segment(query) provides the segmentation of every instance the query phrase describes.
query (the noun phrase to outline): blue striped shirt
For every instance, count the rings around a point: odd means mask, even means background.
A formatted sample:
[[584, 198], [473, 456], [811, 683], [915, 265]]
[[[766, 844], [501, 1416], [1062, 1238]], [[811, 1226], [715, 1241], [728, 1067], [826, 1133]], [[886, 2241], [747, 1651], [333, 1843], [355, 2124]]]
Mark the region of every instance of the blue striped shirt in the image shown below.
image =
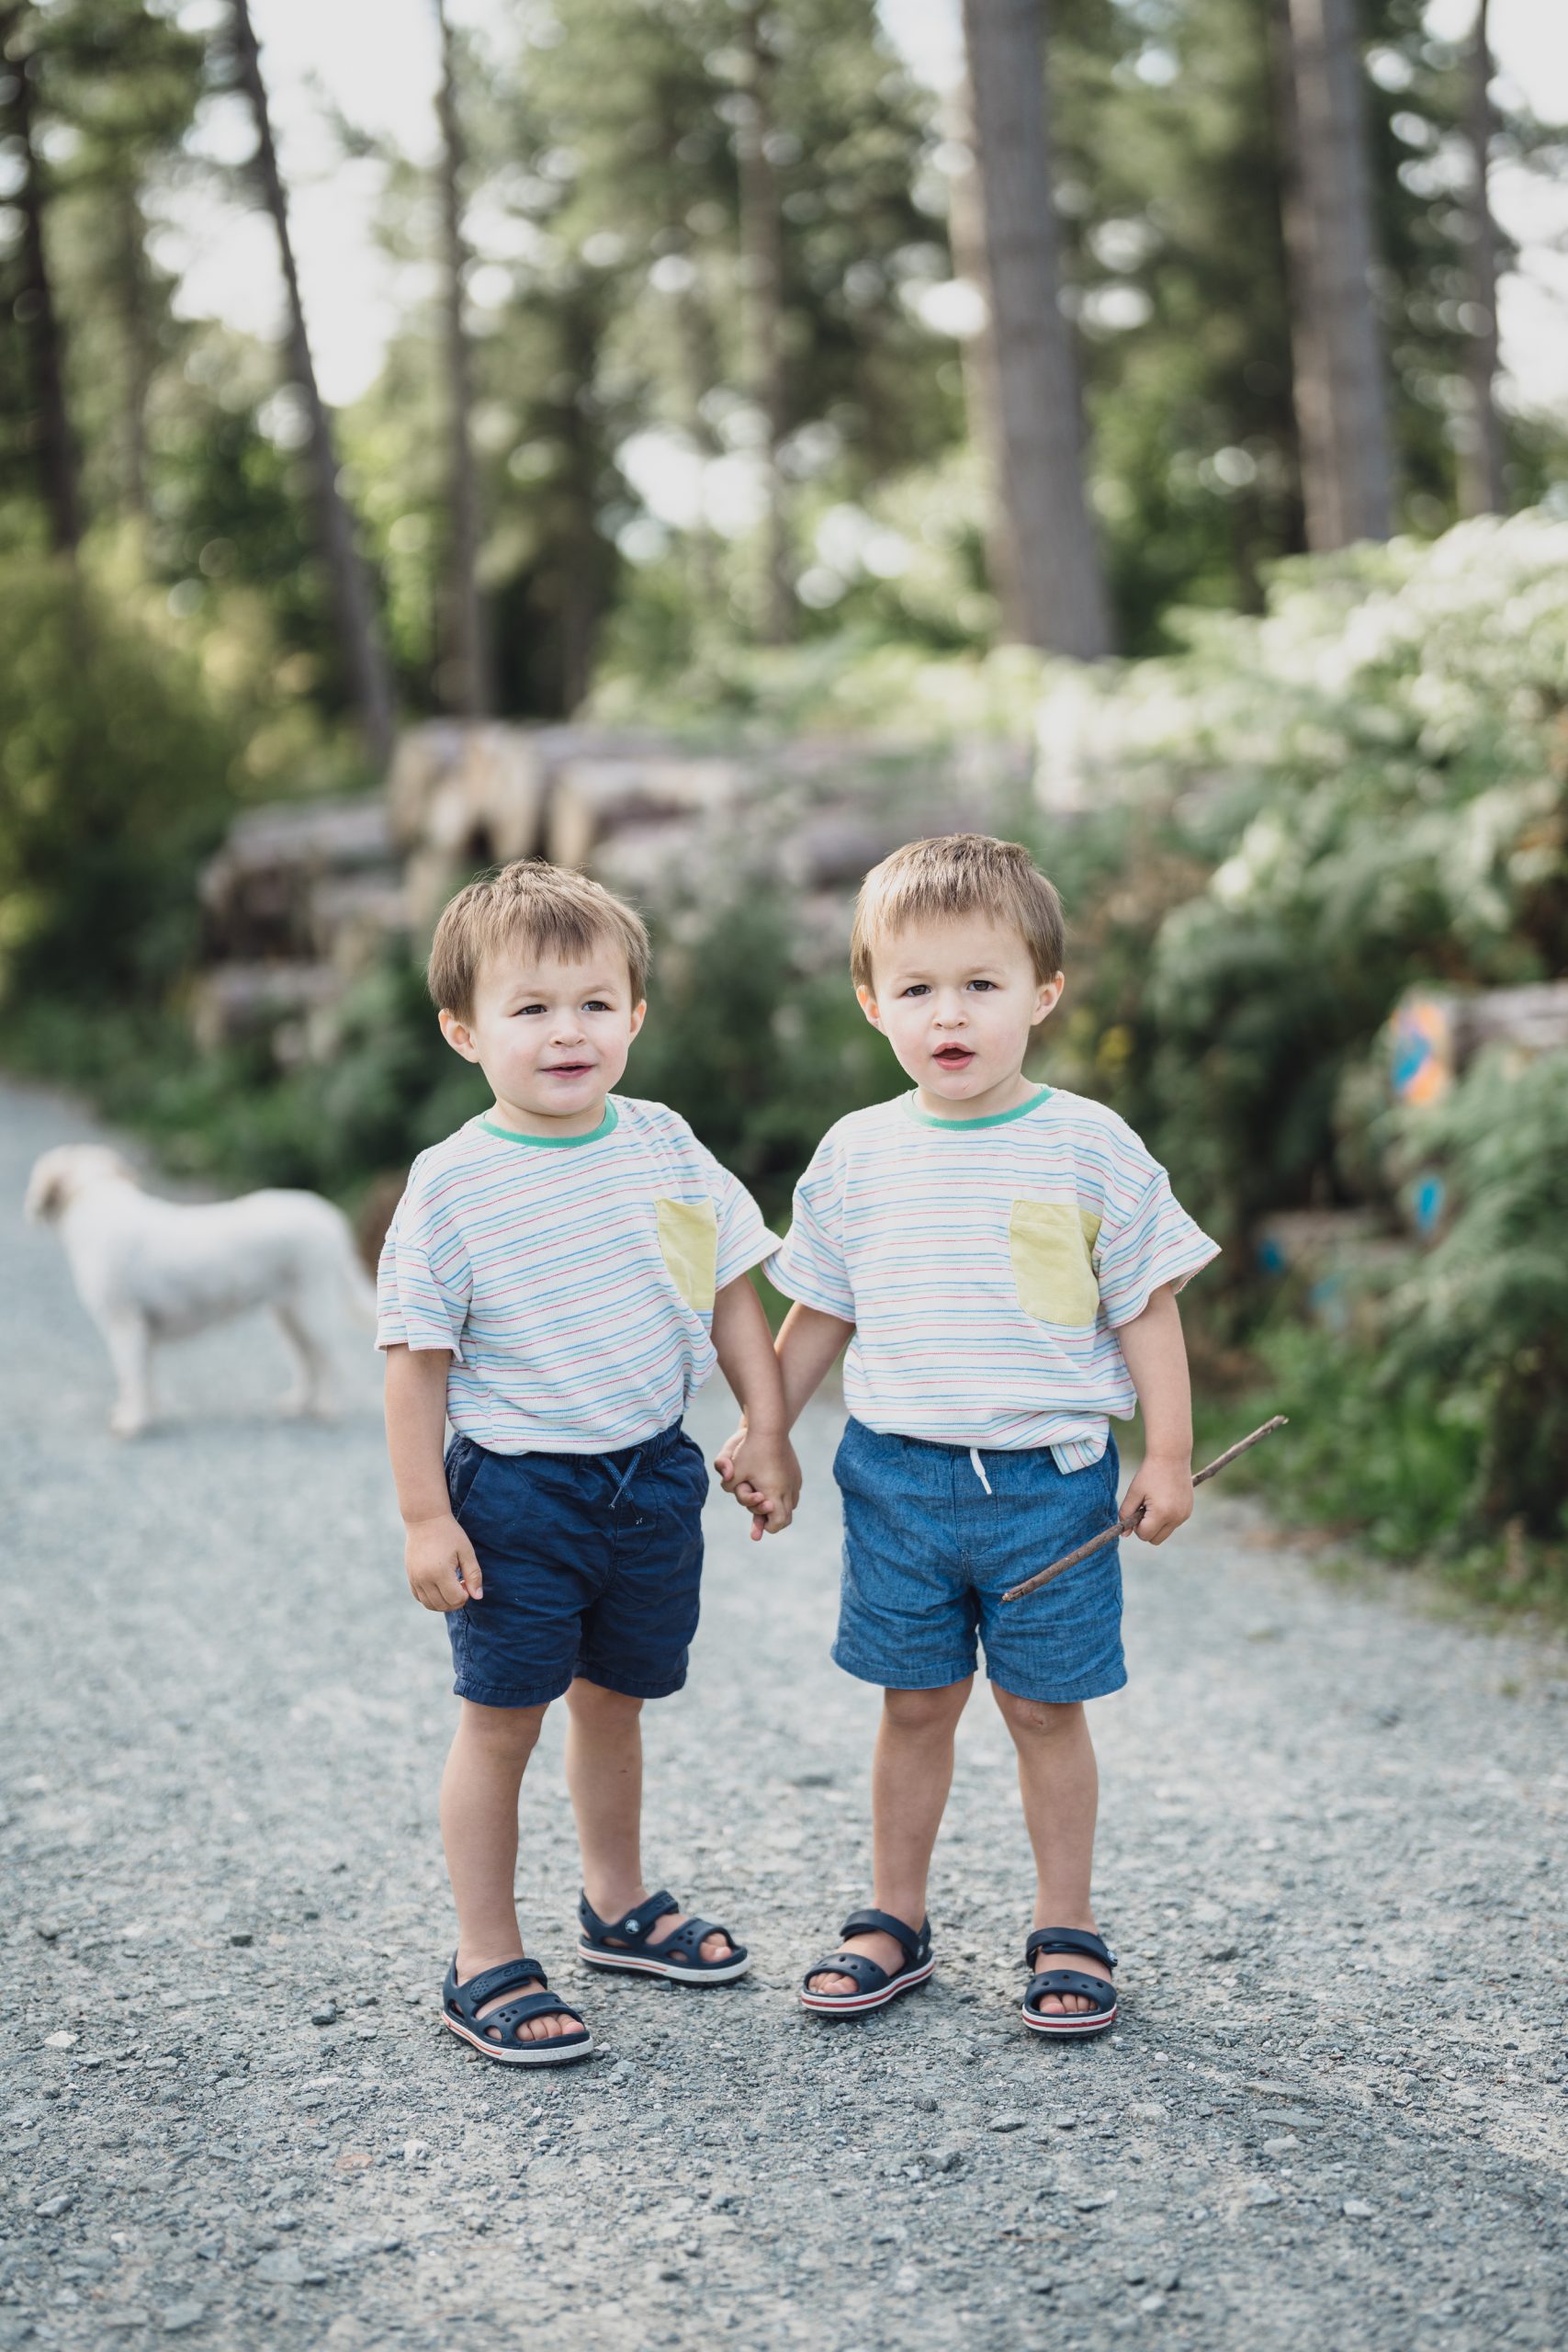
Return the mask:
[[843, 1369], [847, 1408], [872, 1430], [994, 1450], [1048, 1446], [1065, 1472], [1095, 1463], [1105, 1450], [1110, 1418], [1131, 1419], [1137, 1398], [1115, 1330], [1142, 1312], [1159, 1285], [1180, 1286], [1219, 1251], [1174, 1199], [1164, 1170], [1116, 1113], [1085, 1097], [1046, 1088], [1021, 1107], [989, 1118], [942, 1122], [924, 1115], [912, 1093], [843, 1118], [826, 1135], [795, 1192], [792, 1228], [765, 1271], [787, 1296], [856, 1325]]
[[492, 1452], [600, 1453], [638, 1442], [675, 1422], [716, 1364], [710, 1331], [714, 1295], [779, 1246], [748, 1193], [709, 1153], [680, 1115], [655, 1102], [611, 1095], [601, 1125], [587, 1136], [530, 1138], [478, 1117], [415, 1160], [384, 1245], [378, 1272], [378, 1346], [451, 1351], [446, 1412], [454, 1429]]

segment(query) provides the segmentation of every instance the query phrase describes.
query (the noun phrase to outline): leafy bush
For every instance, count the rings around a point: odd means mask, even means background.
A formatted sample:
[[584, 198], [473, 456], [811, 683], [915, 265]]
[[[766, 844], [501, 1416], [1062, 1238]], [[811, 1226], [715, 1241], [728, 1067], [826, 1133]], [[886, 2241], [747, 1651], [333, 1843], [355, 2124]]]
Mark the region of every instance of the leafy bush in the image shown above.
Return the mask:
[[99, 593], [89, 577], [28, 552], [0, 558], [0, 628], [6, 647], [0, 688], [0, 989], [11, 998], [39, 993], [92, 1003], [157, 995], [190, 964], [197, 943], [197, 870], [230, 821], [238, 736], [207, 688], [197, 662], [176, 651], [122, 603]]

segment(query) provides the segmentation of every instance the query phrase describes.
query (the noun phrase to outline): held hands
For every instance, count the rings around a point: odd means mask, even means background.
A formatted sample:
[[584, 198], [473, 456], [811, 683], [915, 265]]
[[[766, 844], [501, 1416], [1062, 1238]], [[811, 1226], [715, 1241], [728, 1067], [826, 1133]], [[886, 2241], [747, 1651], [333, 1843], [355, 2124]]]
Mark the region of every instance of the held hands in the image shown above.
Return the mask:
[[426, 1610], [449, 1613], [462, 1608], [468, 1600], [482, 1599], [482, 1577], [473, 1545], [455, 1518], [448, 1512], [433, 1518], [405, 1522], [405, 1566], [412, 1592]]
[[744, 1422], [716, 1456], [715, 1466], [726, 1492], [733, 1495], [752, 1516], [751, 1541], [759, 1541], [764, 1533], [781, 1533], [791, 1522], [802, 1483], [798, 1462], [786, 1436], [751, 1431]]
[[1128, 1487], [1119, 1509], [1122, 1526], [1132, 1526], [1139, 1540], [1158, 1545], [1190, 1516], [1193, 1506], [1193, 1486], [1189, 1457], [1146, 1456]]

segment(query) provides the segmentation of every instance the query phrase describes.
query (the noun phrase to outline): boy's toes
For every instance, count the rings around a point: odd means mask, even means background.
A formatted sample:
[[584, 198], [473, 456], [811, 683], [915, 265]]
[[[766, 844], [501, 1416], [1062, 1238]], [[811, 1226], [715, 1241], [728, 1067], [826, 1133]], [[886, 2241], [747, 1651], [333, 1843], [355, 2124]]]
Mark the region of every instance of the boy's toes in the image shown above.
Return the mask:
[[727, 1934], [721, 1930], [716, 1930], [704, 1938], [699, 1949], [701, 1959], [710, 1962], [723, 1962], [733, 1957], [736, 1948]]
[[852, 1995], [860, 1989], [853, 1980], [839, 1973], [823, 1973], [815, 1974], [808, 1980], [810, 1988], [813, 1992], [830, 1996]]

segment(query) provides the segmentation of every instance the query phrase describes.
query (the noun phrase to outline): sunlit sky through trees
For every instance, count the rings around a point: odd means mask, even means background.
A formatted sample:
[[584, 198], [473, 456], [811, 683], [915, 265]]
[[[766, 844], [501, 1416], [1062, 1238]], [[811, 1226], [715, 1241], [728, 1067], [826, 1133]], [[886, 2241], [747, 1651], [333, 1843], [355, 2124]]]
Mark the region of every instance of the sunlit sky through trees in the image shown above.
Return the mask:
[[[384, 169], [374, 158], [344, 161], [333, 113], [420, 160], [434, 150], [436, 51], [431, 0], [252, 0], [293, 208], [304, 292], [323, 393], [336, 403], [355, 398], [375, 379], [402, 302], [426, 294], [378, 247], [372, 227]], [[1520, 245], [1520, 266], [1502, 282], [1499, 305], [1506, 398], [1538, 413], [1568, 408], [1568, 188], [1548, 191], [1505, 168], [1494, 173], [1493, 200], [1501, 225]], [[261, 210], [217, 199], [208, 178], [172, 192], [163, 209], [159, 252], [184, 280], [178, 307], [193, 316], [216, 315], [240, 329], [273, 338], [279, 332], [281, 297], [271, 229]], [[1491, 34], [1500, 78], [1544, 120], [1568, 119], [1568, 10], [1541, 0], [1494, 0]], [[938, 89], [951, 86], [959, 68], [958, 0], [879, 0], [884, 22], [918, 73]], [[249, 154], [254, 133], [239, 99], [218, 99], [206, 105], [196, 140], [200, 153], [231, 164]], [[453, 0], [453, 19], [479, 32], [516, 24], [516, 0]], [[1459, 39], [1472, 21], [1474, 0], [1434, 0], [1427, 17], [1435, 33]], [[482, 214], [470, 226], [479, 263], [471, 291], [477, 304], [505, 298], [506, 277], [486, 281]], [[220, 24], [224, 0], [188, 0], [180, 19], [193, 30]], [[940, 322], [962, 332], [966, 312], [958, 298]], [[1150, 79], [1162, 74], [1160, 53], [1147, 52]]]

